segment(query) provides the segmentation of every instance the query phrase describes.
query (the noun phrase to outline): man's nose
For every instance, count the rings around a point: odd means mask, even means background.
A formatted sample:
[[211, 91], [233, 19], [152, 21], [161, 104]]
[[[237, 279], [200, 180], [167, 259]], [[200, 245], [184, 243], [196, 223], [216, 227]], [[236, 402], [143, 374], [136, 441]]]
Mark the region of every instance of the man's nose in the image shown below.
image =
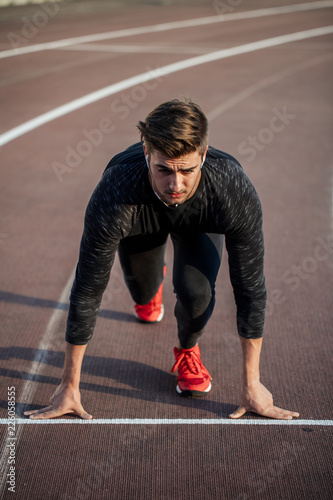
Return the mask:
[[172, 176], [170, 184], [170, 189], [175, 192], [179, 192], [181, 189], [181, 175], [179, 172], [175, 172]]

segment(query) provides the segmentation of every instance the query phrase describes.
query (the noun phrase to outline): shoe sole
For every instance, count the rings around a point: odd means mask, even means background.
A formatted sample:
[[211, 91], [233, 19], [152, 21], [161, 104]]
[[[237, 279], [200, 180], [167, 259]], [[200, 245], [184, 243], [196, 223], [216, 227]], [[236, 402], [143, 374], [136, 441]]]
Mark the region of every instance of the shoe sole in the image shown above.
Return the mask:
[[137, 319], [142, 323], [151, 323], [151, 324], [159, 322], [163, 319], [164, 315], [164, 308], [163, 303], [161, 307], [161, 312], [157, 319], [153, 321], [142, 319], [136, 314]]
[[203, 396], [211, 390], [212, 386], [211, 382], [210, 381], [208, 388], [204, 391], [190, 390], [186, 390], [182, 391], [179, 387], [178, 383], [177, 385], [176, 388], [177, 393], [181, 396], [184, 397], [201, 397]]

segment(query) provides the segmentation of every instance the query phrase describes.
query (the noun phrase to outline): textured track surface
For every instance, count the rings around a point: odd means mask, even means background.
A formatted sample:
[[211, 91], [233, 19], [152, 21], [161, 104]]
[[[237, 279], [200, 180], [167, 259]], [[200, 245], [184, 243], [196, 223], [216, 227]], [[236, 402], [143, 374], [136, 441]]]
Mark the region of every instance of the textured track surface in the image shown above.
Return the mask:
[[[268, 294], [267, 322], [261, 366], [262, 382], [272, 391], [277, 405], [299, 412], [309, 425], [290, 426], [171, 425], [17, 425], [15, 431], [16, 499], [92, 498], [125, 500], [288, 499], [332, 498], [332, 426], [311, 426], [312, 420], [332, 420], [332, 287], [333, 283], [332, 190], [332, 88], [333, 34], [328, 34], [226, 58], [155, 78], [123, 90], [62, 116], [5, 144], [2, 149], [0, 246], [1, 264], [0, 295], [1, 333], [1, 419], [8, 416], [7, 387], [15, 387], [17, 415], [21, 417], [25, 409], [44, 407], [58, 383], [63, 362], [64, 338], [68, 295], [77, 258], [85, 206], [109, 158], [138, 139], [135, 124], [160, 102], [176, 97], [189, 96], [203, 107], [210, 119], [210, 144], [236, 156], [256, 187], [263, 203]], [[266, 7], [289, 5], [285, 0], [266, 2], [198, 2], [156, 6], [109, 7], [106, 2], [64, 4], [52, 15], [35, 6], [2, 9], [0, 51], [10, 50], [14, 39], [20, 48], [75, 37], [177, 21], [217, 16], [220, 22], [93, 41], [1, 59], [0, 94], [2, 98], [1, 133], [87, 94], [140, 74], [199, 55], [278, 36], [332, 25], [333, 8], [228, 20], [228, 16]], [[217, 306], [200, 344], [203, 361], [213, 378], [213, 390], [202, 400], [177, 397], [172, 369], [176, 329], [171, 279], [172, 253], [169, 246], [164, 302], [166, 313], [162, 323], [148, 326], [136, 322], [131, 301], [117, 260], [100, 310], [97, 326], [84, 361], [81, 388], [84, 407], [95, 419], [116, 418], [224, 419], [239, 403], [241, 357], [235, 322], [235, 312], [225, 253], [217, 284]], [[8, 425], [1, 424], [3, 498], [11, 498], [6, 477], [10, 455]], [[250, 413], [244, 419], [259, 419]]]

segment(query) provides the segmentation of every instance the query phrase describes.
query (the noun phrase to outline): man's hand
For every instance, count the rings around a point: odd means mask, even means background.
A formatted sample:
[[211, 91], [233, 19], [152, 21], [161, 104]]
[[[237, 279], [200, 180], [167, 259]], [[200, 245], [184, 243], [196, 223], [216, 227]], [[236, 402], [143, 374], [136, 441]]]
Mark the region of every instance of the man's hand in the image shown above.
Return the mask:
[[30, 419], [45, 419], [59, 417], [66, 414], [73, 414], [78, 416], [83, 419], [92, 419], [92, 416], [85, 411], [81, 404], [81, 399], [79, 390], [67, 385], [61, 383], [57, 388], [50, 400], [50, 405], [44, 408], [37, 410], [33, 410], [24, 412], [24, 415], [29, 416]]
[[85, 411], [81, 404], [81, 398], [79, 390], [80, 375], [81, 367], [86, 345], [74, 345], [66, 342], [65, 362], [61, 382], [54, 393], [50, 400], [50, 405], [41, 409], [24, 412], [24, 415], [28, 416], [32, 419], [45, 419], [59, 417], [66, 414], [73, 414], [78, 416], [83, 419], [92, 419], [92, 416]]
[[299, 417], [299, 413], [285, 410], [275, 406], [274, 407], [272, 394], [258, 381], [248, 386], [242, 388], [241, 405], [236, 411], [228, 416], [235, 419], [242, 417], [247, 411], [251, 411], [263, 416], [278, 419], [283, 419], [290, 420], [294, 417]]

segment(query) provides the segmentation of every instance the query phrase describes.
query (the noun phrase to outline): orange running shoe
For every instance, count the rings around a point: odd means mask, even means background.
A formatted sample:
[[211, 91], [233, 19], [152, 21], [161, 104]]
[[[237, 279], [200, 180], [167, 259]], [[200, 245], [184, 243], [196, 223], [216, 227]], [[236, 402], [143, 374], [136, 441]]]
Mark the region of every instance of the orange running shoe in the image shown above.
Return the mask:
[[200, 353], [199, 346], [197, 345], [190, 349], [182, 349], [174, 348], [174, 353], [176, 361], [171, 371], [173, 372], [178, 368], [178, 377], [177, 379], [178, 383], [176, 389], [179, 394], [183, 396], [201, 396], [210, 391], [211, 389], [211, 377], [209, 373], [202, 363]]
[[[164, 315], [164, 307], [162, 303], [162, 299], [163, 287], [164, 281], [162, 281], [157, 293], [149, 303], [144, 305], [140, 305], [136, 304], [134, 307], [137, 317], [141, 322], [150, 323], [160, 322]], [[166, 266], [164, 266], [163, 271], [163, 279], [166, 274]]]

